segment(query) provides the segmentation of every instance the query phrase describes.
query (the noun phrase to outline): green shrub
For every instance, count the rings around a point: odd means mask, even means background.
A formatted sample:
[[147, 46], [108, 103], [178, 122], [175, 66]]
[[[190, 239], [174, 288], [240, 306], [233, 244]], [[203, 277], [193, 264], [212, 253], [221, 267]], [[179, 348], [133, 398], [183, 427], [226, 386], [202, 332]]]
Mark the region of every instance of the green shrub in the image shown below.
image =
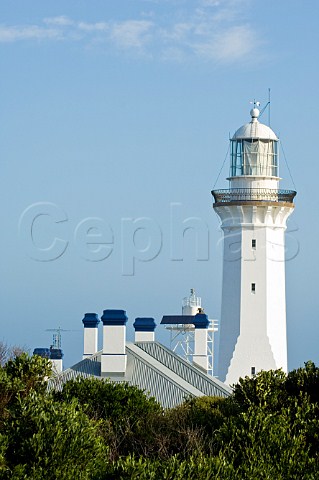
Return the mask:
[[88, 418], [86, 414], [79, 409], [77, 402], [55, 402], [50, 395], [41, 395], [34, 392], [27, 397], [20, 399], [5, 424], [5, 430], [8, 441], [8, 445], [6, 457], [6, 462], [12, 473], [8, 478], [39, 478], [68, 480], [75, 479], [89, 479], [94, 472], [98, 468], [102, 458], [106, 458], [106, 451], [99, 433], [98, 425]]

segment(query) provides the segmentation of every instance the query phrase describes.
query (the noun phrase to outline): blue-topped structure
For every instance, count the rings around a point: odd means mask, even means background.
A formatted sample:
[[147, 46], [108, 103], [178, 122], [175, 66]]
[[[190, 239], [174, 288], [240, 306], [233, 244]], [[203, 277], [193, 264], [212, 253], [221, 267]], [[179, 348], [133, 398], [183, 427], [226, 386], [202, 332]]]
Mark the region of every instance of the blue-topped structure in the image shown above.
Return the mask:
[[50, 359], [52, 366], [52, 371], [54, 375], [58, 375], [62, 372], [63, 368], [63, 356], [64, 356], [63, 352], [61, 348], [56, 348], [55, 346], [51, 345], [50, 350]]
[[98, 326], [100, 322], [99, 317], [97, 313], [85, 313], [84, 317], [82, 320], [84, 327], [84, 340], [83, 359], [87, 358], [96, 353], [98, 349]]
[[53, 360], [62, 360], [64, 355], [62, 349], [55, 348], [51, 347], [50, 350], [50, 359]]
[[63, 352], [61, 348], [57, 348], [53, 345], [51, 345], [50, 348], [46, 348], [40, 347], [35, 348], [33, 352], [33, 355], [37, 355], [47, 359], [50, 360], [52, 367], [52, 371], [54, 375], [58, 375], [62, 372], [63, 364], [63, 356], [64, 356]]
[[116, 376], [120, 377], [125, 375], [127, 360], [125, 348], [126, 340], [126, 324], [128, 320], [125, 310], [118, 310], [108, 309], [103, 311], [101, 319], [103, 323], [103, 353], [101, 359], [101, 376]]
[[135, 342], [141, 342], [154, 341], [155, 338], [155, 334], [154, 334], [156, 326], [156, 322], [155, 322], [154, 318], [148, 317], [137, 317], [134, 322], [133, 326], [135, 330]]
[[50, 350], [51, 349], [42, 347], [38, 347], [33, 350], [33, 355], [37, 355], [42, 357], [43, 358], [50, 358]]
[[161, 321], [161, 325], [189, 325], [193, 323], [194, 315], [166, 315], [164, 316], [163, 316]]
[[193, 319], [192, 323], [193, 323], [195, 327], [195, 329], [206, 329], [209, 327], [210, 323], [210, 322], [207, 315], [203, 313], [199, 313], [194, 316]]
[[108, 309], [103, 311], [103, 314], [101, 318], [102, 321], [104, 326], [118, 326], [122, 325], [123, 326], [127, 324], [128, 318], [125, 310], [118, 310]]
[[147, 317], [137, 317], [134, 322], [133, 325], [135, 331], [145, 331], [143, 332], [149, 331], [153, 332], [154, 331], [156, 327], [156, 323], [154, 319], [155, 318]]
[[200, 368], [206, 373], [208, 372], [209, 368], [208, 342], [208, 329], [210, 322], [207, 315], [203, 313], [197, 313], [193, 319], [193, 323], [195, 327], [194, 340], [194, 345], [193, 364]]
[[84, 317], [82, 321], [84, 326], [84, 328], [97, 328], [100, 322], [99, 318], [97, 313], [85, 313]]

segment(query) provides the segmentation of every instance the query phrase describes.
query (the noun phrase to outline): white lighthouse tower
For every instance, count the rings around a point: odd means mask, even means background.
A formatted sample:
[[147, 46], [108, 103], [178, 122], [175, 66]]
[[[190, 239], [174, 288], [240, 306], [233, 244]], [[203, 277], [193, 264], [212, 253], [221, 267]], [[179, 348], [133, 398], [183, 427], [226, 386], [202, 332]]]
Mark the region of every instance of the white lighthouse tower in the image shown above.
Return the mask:
[[222, 299], [218, 374], [220, 379], [230, 385], [237, 382], [239, 378], [254, 374], [261, 370], [282, 368], [286, 373], [287, 369], [287, 350], [285, 288], [285, 232], [287, 219], [293, 210], [294, 191], [279, 189], [278, 152], [278, 139], [275, 133], [267, 126], [258, 121], [259, 111], [256, 107], [250, 111], [251, 121], [237, 130], [231, 140], [229, 189], [211, 191], [214, 198], [214, 209], [220, 218], [224, 237]]

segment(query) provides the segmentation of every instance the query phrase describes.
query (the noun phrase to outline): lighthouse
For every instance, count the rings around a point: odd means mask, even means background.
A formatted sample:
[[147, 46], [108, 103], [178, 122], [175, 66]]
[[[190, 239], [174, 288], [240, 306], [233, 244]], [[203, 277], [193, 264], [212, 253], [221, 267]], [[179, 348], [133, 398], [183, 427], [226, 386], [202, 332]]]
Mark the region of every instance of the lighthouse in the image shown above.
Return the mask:
[[259, 122], [260, 112], [256, 106], [250, 112], [251, 120], [236, 131], [230, 141], [230, 163], [229, 188], [224, 190], [212, 190], [214, 201], [213, 207], [220, 219], [224, 238], [223, 257], [222, 301], [220, 327], [220, 337], [218, 371], [219, 379], [230, 385], [237, 383], [240, 377], [251, 376], [261, 371], [281, 368], [287, 373], [287, 348], [285, 282], [285, 232], [288, 218], [293, 211], [296, 191], [280, 190], [278, 138], [271, 128]]

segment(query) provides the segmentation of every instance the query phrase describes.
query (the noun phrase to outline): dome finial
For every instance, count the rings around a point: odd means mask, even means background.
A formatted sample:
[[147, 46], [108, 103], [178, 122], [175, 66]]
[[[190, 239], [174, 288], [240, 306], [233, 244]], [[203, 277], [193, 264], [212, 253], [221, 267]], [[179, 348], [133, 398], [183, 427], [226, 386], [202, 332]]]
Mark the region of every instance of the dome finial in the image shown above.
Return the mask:
[[260, 106], [260, 102], [255, 100], [253, 102], [249, 102], [255, 106], [250, 110], [250, 114], [252, 118], [252, 121], [256, 121], [260, 114], [260, 110], [256, 107], [258, 107]]

